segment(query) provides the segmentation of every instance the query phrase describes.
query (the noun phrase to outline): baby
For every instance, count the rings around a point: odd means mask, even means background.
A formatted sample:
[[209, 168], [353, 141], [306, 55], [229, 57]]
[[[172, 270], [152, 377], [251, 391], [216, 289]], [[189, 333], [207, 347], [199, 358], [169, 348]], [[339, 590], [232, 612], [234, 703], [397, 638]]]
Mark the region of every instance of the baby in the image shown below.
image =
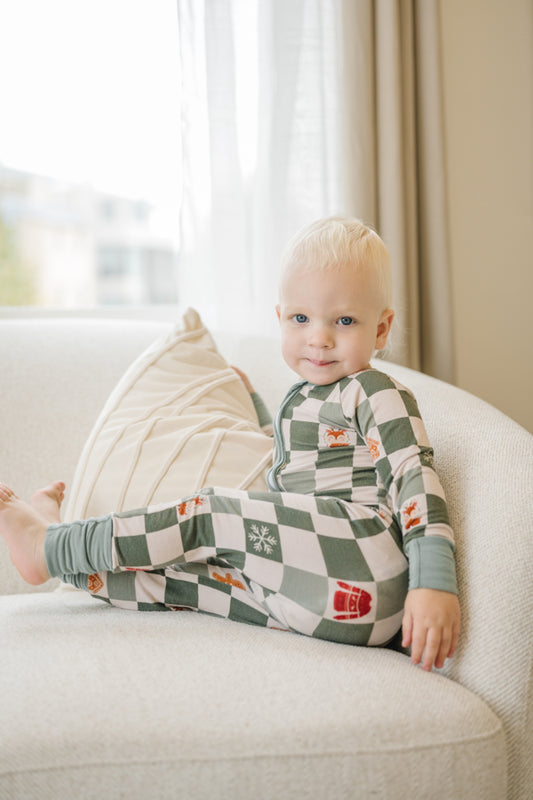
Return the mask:
[[[290, 242], [284, 258], [278, 311], [284, 360], [301, 378], [282, 401], [274, 426], [275, 458], [268, 476], [269, 493], [211, 487], [165, 504], [73, 523], [60, 523], [59, 511], [65, 486], [59, 481], [36, 493], [26, 505], [7, 487], [0, 484], [0, 529], [21, 576], [34, 585], [57, 576], [118, 607], [144, 610], [189, 608], [241, 621], [356, 645], [386, 645], [402, 627], [402, 646], [411, 648], [411, 659], [425, 669], [440, 668], [456, 648], [461, 623], [455, 576], [453, 535], [440, 482], [432, 466], [432, 453], [414, 397], [408, 390], [369, 364], [374, 352], [385, 347], [393, 319], [389, 255], [379, 235], [355, 219], [330, 218], [307, 227]], [[268, 424], [264, 409], [245, 375], [239, 372], [256, 403], [260, 423]]]

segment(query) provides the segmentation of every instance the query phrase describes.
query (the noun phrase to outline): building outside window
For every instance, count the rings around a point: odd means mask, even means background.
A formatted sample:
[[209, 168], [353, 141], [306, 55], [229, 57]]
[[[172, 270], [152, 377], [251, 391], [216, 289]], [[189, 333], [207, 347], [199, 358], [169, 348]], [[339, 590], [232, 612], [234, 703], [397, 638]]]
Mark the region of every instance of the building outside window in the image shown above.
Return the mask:
[[176, 8], [174, 0], [88, 0], [73, 4], [65, 0], [50, 0], [45, 4], [32, 0], [0, 0], [0, 72], [3, 77], [3, 110], [0, 131], [0, 306], [39, 306], [63, 309], [176, 303], [179, 262], [178, 218], [180, 197], [179, 82]]

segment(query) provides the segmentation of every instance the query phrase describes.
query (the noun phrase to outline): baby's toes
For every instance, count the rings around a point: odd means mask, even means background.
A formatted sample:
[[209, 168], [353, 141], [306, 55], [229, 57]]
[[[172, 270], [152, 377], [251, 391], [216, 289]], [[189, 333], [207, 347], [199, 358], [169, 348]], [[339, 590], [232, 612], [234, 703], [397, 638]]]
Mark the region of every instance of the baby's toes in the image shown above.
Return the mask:
[[5, 484], [0, 483], [0, 500], [8, 501], [15, 496], [13, 490]]

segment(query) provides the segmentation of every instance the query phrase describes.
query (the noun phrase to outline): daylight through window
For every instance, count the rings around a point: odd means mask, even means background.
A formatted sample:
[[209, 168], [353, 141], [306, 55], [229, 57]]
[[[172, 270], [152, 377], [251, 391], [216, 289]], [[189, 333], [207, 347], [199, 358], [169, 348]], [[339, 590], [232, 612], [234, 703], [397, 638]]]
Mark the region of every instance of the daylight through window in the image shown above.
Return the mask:
[[175, 0], [46, 0], [0, 0], [0, 73], [2, 77], [2, 123], [0, 127], [0, 305], [36, 305], [65, 308], [176, 303], [179, 262], [178, 212], [181, 189], [179, 123], [179, 59]]

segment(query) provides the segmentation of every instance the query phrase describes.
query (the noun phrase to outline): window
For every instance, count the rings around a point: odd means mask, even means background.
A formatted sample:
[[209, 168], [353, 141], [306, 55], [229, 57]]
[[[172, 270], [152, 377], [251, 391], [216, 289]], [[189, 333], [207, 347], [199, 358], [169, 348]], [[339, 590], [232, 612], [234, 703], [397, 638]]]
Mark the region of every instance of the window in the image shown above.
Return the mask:
[[0, 0], [0, 72], [2, 79], [2, 124], [0, 128], [0, 305], [37, 305], [62, 308], [175, 302], [179, 259], [178, 214], [180, 194], [179, 52], [175, 0], [46, 0]]

